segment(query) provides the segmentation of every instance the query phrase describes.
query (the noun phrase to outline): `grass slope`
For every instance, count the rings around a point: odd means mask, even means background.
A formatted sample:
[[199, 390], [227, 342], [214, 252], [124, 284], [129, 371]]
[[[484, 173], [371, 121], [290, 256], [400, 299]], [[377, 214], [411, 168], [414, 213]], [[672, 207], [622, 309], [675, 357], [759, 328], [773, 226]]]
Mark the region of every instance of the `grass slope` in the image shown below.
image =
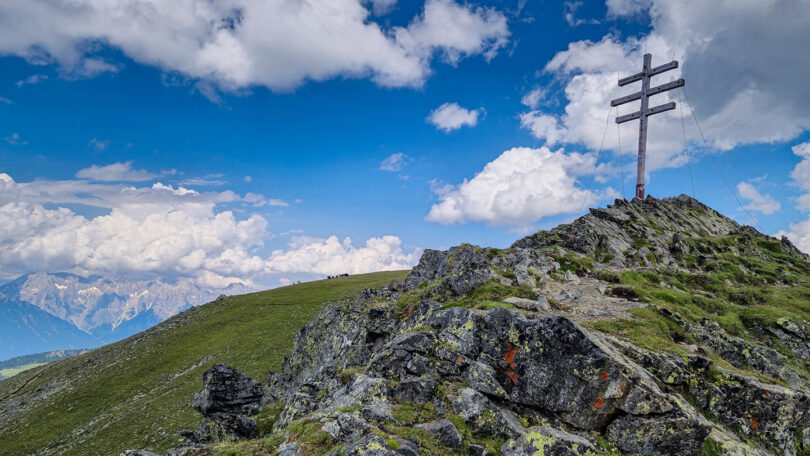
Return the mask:
[[[199, 425], [200, 415], [189, 406], [193, 396], [200, 387], [202, 373], [216, 362], [228, 363], [256, 379], [266, 381], [267, 369], [278, 369], [284, 356], [291, 350], [295, 335], [321, 308], [325, 302], [349, 296], [366, 287], [379, 287], [395, 279], [405, 278], [406, 271], [359, 275], [295, 285], [263, 292], [239, 296], [189, 310], [151, 329], [127, 339], [78, 356], [27, 371], [0, 383], [0, 412], [18, 397], [28, 395], [23, 411], [6, 420], [0, 419], [0, 455], [116, 455], [126, 449], [143, 448], [162, 453], [178, 444], [177, 431]], [[49, 396], [36, 392], [56, 388], [57, 392]]]

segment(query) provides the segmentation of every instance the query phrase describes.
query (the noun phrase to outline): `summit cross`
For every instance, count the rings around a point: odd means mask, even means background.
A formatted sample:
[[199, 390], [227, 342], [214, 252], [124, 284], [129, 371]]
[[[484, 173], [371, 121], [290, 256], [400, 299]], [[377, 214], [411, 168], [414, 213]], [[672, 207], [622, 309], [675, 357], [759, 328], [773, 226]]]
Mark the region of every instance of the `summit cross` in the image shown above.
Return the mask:
[[632, 120], [639, 119], [639, 136], [636, 196], [643, 199], [645, 195], [645, 172], [647, 129], [648, 117], [656, 114], [674, 109], [676, 105], [675, 101], [650, 108], [648, 106], [650, 96], [665, 92], [685, 85], [684, 79], [679, 79], [650, 89], [650, 80], [652, 76], [678, 68], [678, 61], [675, 60], [651, 69], [652, 54], [644, 54], [642, 71], [629, 77], [623, 78], [618, 81], [618, 86], [622, 87], [640, 80], [642, 84], [640, 91], [611, 101], [611, 106], [616, 107], [637, 100], [641, 101], [640, 110], [629, 114], [617, 117], [615, 121], [619, 124]]

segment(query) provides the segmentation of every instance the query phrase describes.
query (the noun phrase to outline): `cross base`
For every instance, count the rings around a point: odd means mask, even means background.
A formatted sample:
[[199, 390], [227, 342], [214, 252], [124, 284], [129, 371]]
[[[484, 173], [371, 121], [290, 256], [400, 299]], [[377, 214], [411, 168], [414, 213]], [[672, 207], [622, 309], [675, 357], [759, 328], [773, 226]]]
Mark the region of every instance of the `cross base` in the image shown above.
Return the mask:
[[637, 184], [636, 188], [636, 192], [635, 196], [638, 198], [643, 199], [645, 198], [645, 185], [643, 184]]

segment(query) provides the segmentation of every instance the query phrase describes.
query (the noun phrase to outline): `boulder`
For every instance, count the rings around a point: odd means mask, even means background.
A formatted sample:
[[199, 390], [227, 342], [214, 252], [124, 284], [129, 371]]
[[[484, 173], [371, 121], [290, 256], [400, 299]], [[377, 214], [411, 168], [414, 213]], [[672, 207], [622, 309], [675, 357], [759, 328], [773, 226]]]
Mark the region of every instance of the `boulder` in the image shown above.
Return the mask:
[[415, 425], [416, 428], [424, 430], [434, 437], [440, 444], [452, 448], [460, 448], [462, 441], [462, 436], [454, 424], [450, 421], [446, 419], [439, 419], [427, 423]]
[[250, 415], [258, 411], [262, 403], [264, 392], [260, 383], [253, 380], [246, 375], [224, 364], [216, 364], [203, 374], [203, 387], [194, 397], [193, 407], [205, 416], [216, 414]]

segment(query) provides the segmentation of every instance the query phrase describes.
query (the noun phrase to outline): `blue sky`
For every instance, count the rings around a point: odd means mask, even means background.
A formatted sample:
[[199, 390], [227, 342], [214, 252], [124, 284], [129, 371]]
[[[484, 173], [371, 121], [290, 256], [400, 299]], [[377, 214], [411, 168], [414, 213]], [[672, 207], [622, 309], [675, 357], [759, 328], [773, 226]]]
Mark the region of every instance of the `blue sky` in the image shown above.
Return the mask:
[[[655, 65], [679, 58], [691, 102], [729, 183], [767, 234], [786, 233], [802, 248], [810, 251], [809, 188], [810, 133], [810, 95], [800, 84], [810, 65], [782, 45], [808, 39], [810, 5], [785, 0], [753, 8], [730, 1], [672, 5], [664, 1], [620, 0], [578, 2], [504, 1], [459, 3], [448, 0], [413, 2], [341, 0], [330, 5], [351, 12], [352, 29], [329, 29], [337, 13], [303, 9], [287, 16], [281, 1], [266, 3], [287, 34], [259, 26], [255, 1], [182, 1], [171, 8], [144, 11], [155, 30], [121, 27], [101, 2], [84, 0], [84, 9], [65, 14], [46, 2], [12, 2], [0, 7], [0, 28], [12, 32], [0, 41], [0, 134], [0, 204], [7, 229], [0, 232], [0, 264], [5, 278], [39, 270], [138, 276], [187, 276], [214, 287], [238, 280], [262, 287], [339, 273], [413, 265], [423, 248], [445, 248], [464, 242], [503, 247], [529, 232], [574, 219], [584, 199], [589, 206], [603, 205], [622, 195], [633, 196], [637, 123], [622, 124], [620, 157], [612, 111], [603, 152], [596, 158], [611, 98], [632, 91], [615, 87], [616, 78], [639, 71], [643, 51], [653, 52]], [[660, 197], [692, 192], [678, 110], [651, 119], [648, 193]], [[688, 148], [697, 198], [742, 222], [751, 223], [719, 176], [685, 107]], [[736, 36], [758, 36], [757, 45], [736, 46]], [[721, 26], [706, 24], [706, 14], [725, 18]], [[26, 32], [33, 20], [50, 32]], [[680, 70], [658, 77], [661, 83], [680, 76]], [[766, 25], [790, 17], [782, 29]], [[227, 43], [211, 51], [204, 43]], [[702, 44], [690, 42], [692, 35], [704, 37]], [[310, 20], [319, 25], [305, 34]], [[784, 91], [794, 81], [797, 91]]]

